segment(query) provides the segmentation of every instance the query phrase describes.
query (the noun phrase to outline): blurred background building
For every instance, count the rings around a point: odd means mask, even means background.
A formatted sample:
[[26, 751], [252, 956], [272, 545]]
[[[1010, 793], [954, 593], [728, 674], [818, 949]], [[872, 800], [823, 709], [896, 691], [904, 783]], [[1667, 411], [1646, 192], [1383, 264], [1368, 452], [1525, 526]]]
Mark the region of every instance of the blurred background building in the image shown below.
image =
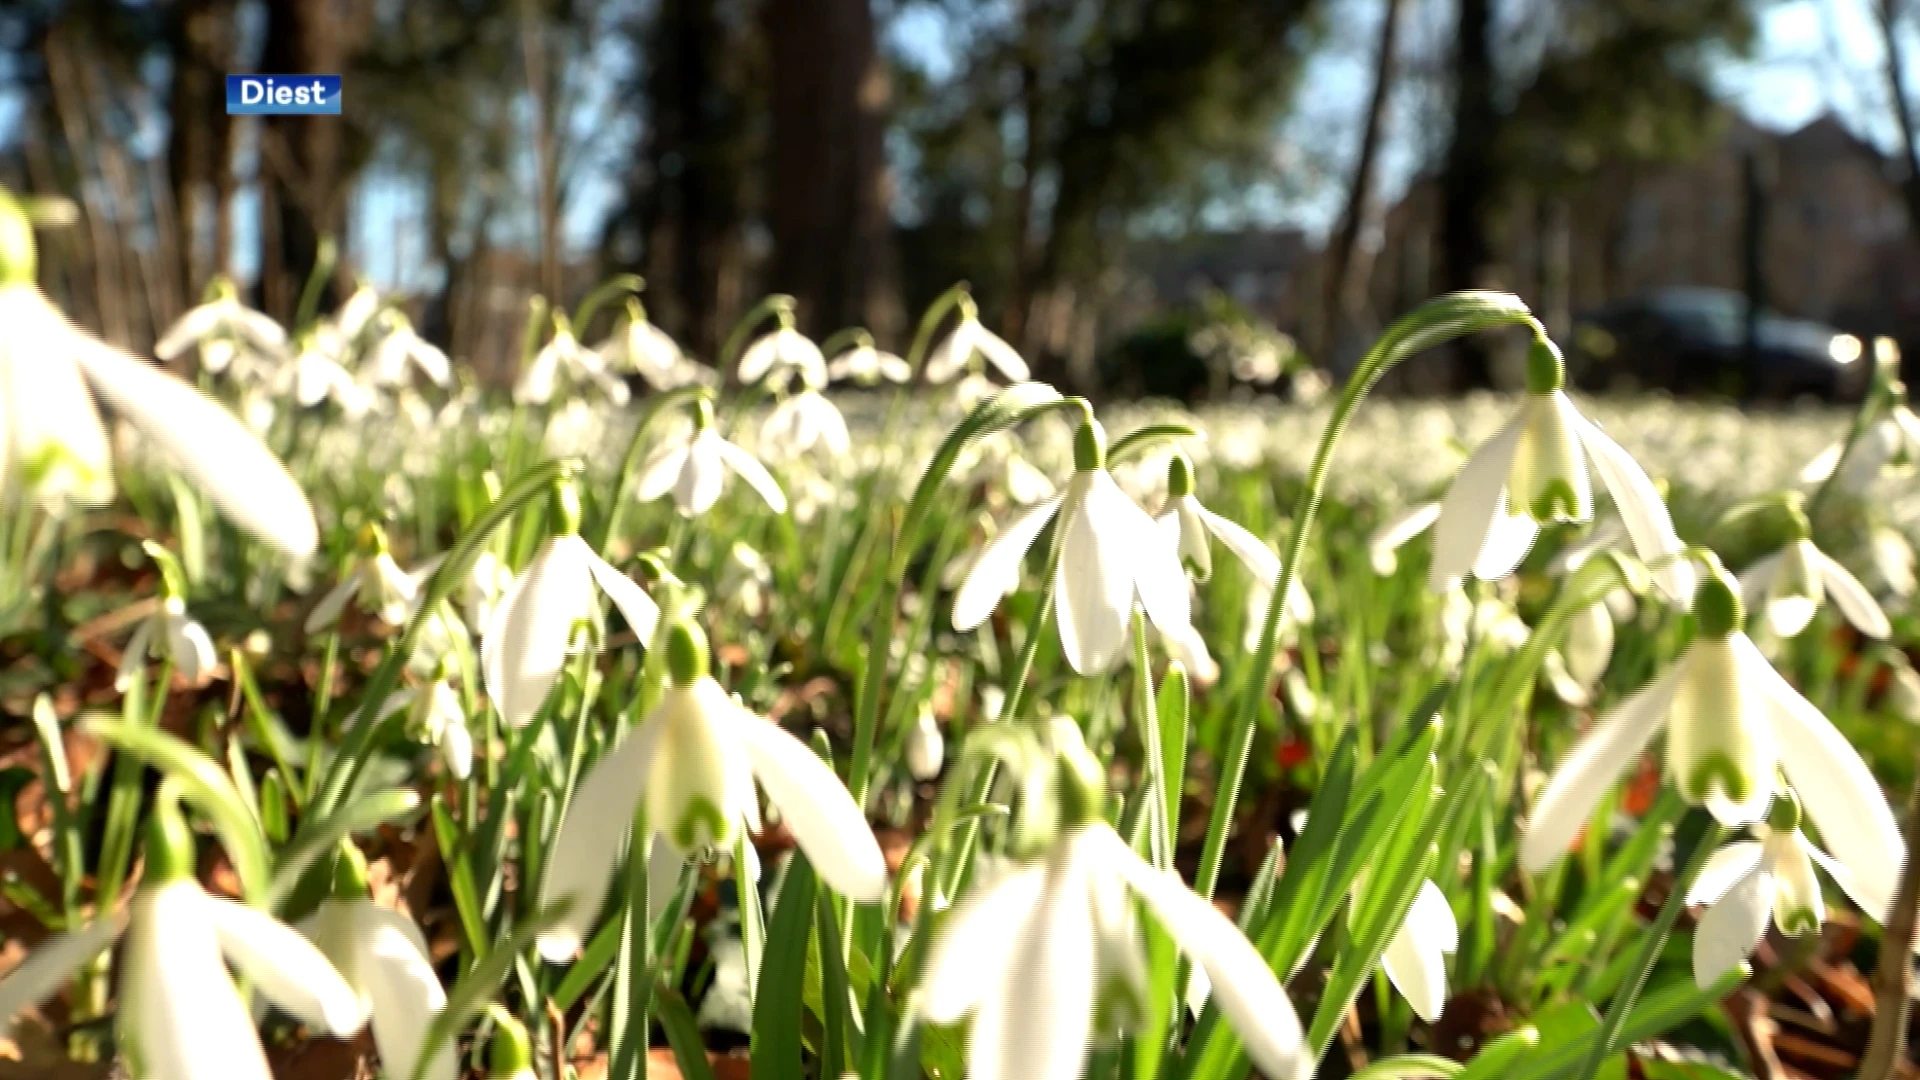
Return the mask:
[[[1239, 341], [1341, 372], [1390, 318], [1437, 291], [1480, 286], [1518, 291], [1568, 346], [1589, 385], [1772, 397], [1850, 393], [1852, 360], [1878, 334], [1920, 346], [1920, 159], [1913, 116], [1920, 5], [1910, 0], [935, 0], [25, 0], [0, 7], [0, 184], [73, 197], [83, 219], [47, 243], [47, 287], [107, 338], [142, 349], [221, 272], [270, 313], [291, 320], [324, 236], [343, 252], [321, 299], [336, 300], [360, 277], [404, 295], [422, 329], [491, 380], [511, 377], [530, 296], [576, 300], [611, 272], [644, 273], [651, 317], [704, 356], [760, 294], [792, 292], [812, 334], [858, 323], [901, 348], [917, 308], [957, 279], [970, 281], [987, 317], [1033, 358], [1039, 375], [1080, 391], [1219, 394], [1262, 364], [1204, 355], [1208, 343]], [[227, 118], [221, 76], [244, 71], [342, 73], [347, 111], [341, 118]], [[1511, 384], [1514, 366], [1497, 348], [1460, 352], [1399, 389], [1442, 392]]]

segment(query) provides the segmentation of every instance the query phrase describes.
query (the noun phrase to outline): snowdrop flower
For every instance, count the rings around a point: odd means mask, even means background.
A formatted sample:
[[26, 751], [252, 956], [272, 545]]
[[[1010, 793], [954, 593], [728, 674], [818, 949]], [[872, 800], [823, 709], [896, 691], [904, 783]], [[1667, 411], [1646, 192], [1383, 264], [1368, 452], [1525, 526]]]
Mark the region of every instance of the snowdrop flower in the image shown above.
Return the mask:
[[1174, 540], [1120, 490], [1105, 467], [1106, 438], [1099, 422], [1089, 418], [1079, 428], [1074, 438], [1076, 472], [1065, 491], [1017, 517], [981, 553], [955, 598], [951, 623], [958, 632], [972, 631], [984, 622], [1018, 576], [1020, 565], [1042, 528], [1057, 515], [1060, 558], [1051, 584], [1063, 652], [1075, 671], [1085, 676], [1110, 672], [1125, 652], [1130, 619], [1137, 599], [1156, 628], [1166, 634], [1179, 633], [1190, 624], [1190, 592]]
[[290, 393], [300, 408], [314, 408], [332, 400], [348, 419], [359, 419], [372, 410], [374, 399], [368, 390], [357, 383], [339, 359], [347, 346], [332, 327], [322, 324], [306, 337], [292, 363], [280, 369], [274, 380], [274, 392], [283, 396]]
[[642, 501], [651, 501], [671, 493], [682, 516], [692, 517], [704, 514], [718, 502], [727, 472], [732, 472], [747, 482], [775, 513], [786, 513], [788, 503], [782, 489], [755, 456], [722, 437], [714, 426], [712, 403], [702, 396], [694, 403], [692, 432], [677, 444], [671, 443], [659, 450], [645, 466], [638, 483], [637, 497]]
[[[142, 1080], [272, 1080], [253, 1020], [228, 971], [229, 963], [274, 1005], [323, 1034], [349, 1037], [364, 1025], [368, 1016], [362, 1001], [310, 941], [263, 912], [206, 893], [192, 877], [195, 842], [180, 814], [172, 784], [166, 784], [149, 820], [143, 879], [126, 918], [118, 1019], [120, 1038], [138, 1059]], [[124, 920], [117, 913], [40, 948], [0, 985], [0, 1022], [16, 1010], [52, 995], [74, 970], [112, 943]]]
[[977, 310], [969, 298], [960, 300], [961, 318], [953, 331], [930, 352], [925, 363], [925, 375], [928, 381], [936, 384], [949, 382], [971, 370], [974, 357], [978, 355], [1013, 383], [1024, 382], [1030, 378], [1030, 369], [1013, 346], [984, 326], [978, 319]]
[[274, 456], [230, 413], [180, 380], [97, 340], [74, 327], [34, 286], [35, 254], [27, 220], [10, 197], [0, 191], [0, 325], [7, 329], [0, 337], [0, 491], [31, 490], [43, 508], [58, 514], [73, 505], [104, 506], [115, 494], [110, 448], [94, 397], [110, 406], [240, 527], [296, 558], [310, 554], [317, 548], [317, 527], [305, 496]]
[[472, 772], [473, 752], [472, 737], [458, 692], [449, 683], [450, 674], [442, 663], [431, 679], [421, 684], [396, 691], [387, 699], [378, 715], [382, 718], [405, 712], [410, 733], [433, 746], [453, 780], [466, 780]]
[[1849, 453], [1843, 441], [1833, 443], [1805, 465], [1799, 475], [1801, 483], [1811, 486], [1831, 481], [1856, 494], [1866, 492], [1878, 478], [1910, 475], [1920, 461], [1920, 420], [1908, 406], [1905, 387], [1896, 381], [1889, 389], [1885, 411], [1863, 431]]
[[905, 748], [905, 756], [909, 773], [915, 781], [928, 782], [937, 778], [944, 762], [945, 741], [944, 736], [930, 706], [922, 703], [914, 728], [909, 732]]
[[628, 304], [628, 320], [622, 332], [599, 345], [595, 350], [609, 362], [638, 374], [656, 390], [667, 391], [685, 384], [685, 368], [691, 365], [676, 342], [647, 318], [644, 308], [637, 299], [630, 298]]
[[847, 424], [839, 409], [827, 398], [811, 385], [804, 385], [800, 391], [786, 397], [772, 409], [763, 424], [760, 435], [761, 446], [773, 457], [795, 458], [811, 450], [821, 450], [831, 459], [844, 459], [850, 455], [852, 447]]
[[1209, 581], [1212, 571], [1211, 540], [1217, 540], [1246, 566], [1258, 585], [1270, 593], [1277, 583], [1282, 568], [1280, 559], [1265, 543], [1244, 527], [1208, 510], [1193, 493], [1194, 483], [1192, 464], [1184, 454], [1175, 453], [1169, 463], [1167, 475], [1167, 497], [1156, 523], [1198, 582]]
[[371, 380], [377, 386], [394, 387], [405, 385], [409, 366], [417, 369], [437, 386], [448, 387], [452, 382], [451, 364], [445, 352], [418, 335], [408, 320], [397, 311], [390, 310], [382, 317], [385, 333], [372, 348], [369, 361]]
[[1561, 388], [1564, 376], [1558, 351], [1543, 335], [1537, 336], [1529, 353], [1527, 398], [1514, 418], [1470, 456], [1445, 496], [1435, 525], [1429, 585], [1440, 593], [1469, 573], [1485, 581], [1509, 575], [1524, 558], [1543, 524], [1591, 520], [1592, 491], [1587, 469], [1589, 462], [1613, 496], [1640, 558], [1659, 567], [1654, 574], [1671, 596], [1682, 597], [1689, 593], [1693, 568], [1677, 558], [1683, 548], [1656, 488], [1633, 458], [1576, 410]]
[[[776, 724], [748, 712], [709, 675], [709, 647], [701, 629], [682, 617], [667, 626], [665, 647], [671, 682], [655, 711], [588, 772], [569, 805], [554, 844], [542, 892], [543, 905], [569, 898], [572, 904], [560, 923], [539, 937], [540, 953], [553, 962], [570, 962], [590, 930], [643, 799], [648, 827], [680, 859], [707, 848], [728, 849], [742, 826], [752, 833], [761, 828], [755, 782], [762, 788], [825, 883], [859, 903], [879, 902], [888, 887], [886, 862], [860, 810], [829, 765]], [[650, 875], [679, 868], [649, 866]]]
[[332, 316], [331, 323], [341, 340], [349, 345], [357, 344], [361, 335], [373, 322], [382, 309], [382, 304], [377, 290], [364, 282], [359, 282], [354, 291]]
[[608, 370], [605, 360], [596, 352], [577, 341], [565, 312], [555, 310], [552, 315], [553, 335], [528, 364], [513, 392], [514, 402], [521, 405], [548, 405], [552, 400], [562, 374], [575, 382], [595, 384], [614, 405], [624, 405], [631, 396], [626, 384]]
[[1615, 640], [1613, 613], [1604, 599], [1578, 611], [1570, 619], [1565, 640], [1560, 649], [1548, 654], [1545, 673], [1557, 696], [1566, 704], [1578, 707], [1590, 704], [1593, 688], [1597, 686], [1611, 659]]
[[1390, 517], [1369, 537], [1368, 550], [1371, 568], [1377, 576], [1390, 577], [1398, 570], [1398, 550], [1415, 537], [1429, 529], [1439, 518], [1441, 511], [1440, 502], [1425, 502], [1403, 510]]
[[[299, 928], [334, 965], [367, 1014], [384, 1073], [394, 1078], [412, 1078], [430, 1025], [447, 1004], [446, 994], [433, 967], [426, 942], [415, 922], [399, 913], [376, 905], [367, 898], [364, 859], [348, 844], [338, 858], [333, 893]], [[457, 1080], [459, 1070], [452, 1047], [444, 1043], [435, 1050], [422, 1075], [427, 1080]]]
[[[1245, 623], [1242, 640], [1243, 647], [1250, 653], [1258, 650], [1272, 595], [1272, 586], [1263, 588], [1257, 587], [1247, 591], [1245, 606]], [[1312, 623], [1316, 613], [1311, 597], [1297, 575], [1290, 586], [1278, 633], [1283, 641], [1299, 627]]]
[[1884, 526], [1874, 526], [1869, 533], [1869, 552], [1876, 576], [1889, 592], [1900, 598], [1910, 598], [1920, 586], [1920, 578], [1916, 578], [1916, 557], [1913, 547], [1899, 530]]
[[1888, 704], [1893, 713], [1909, 723], [1920, 724], [1920, 676], [1900, 654], [1895, 654], [1889, 659], [1890, 679], [1886, 692]]
[[1389, 980], [1406, 999], [1420, 1018], [1430, 1024], [1439, 1018], [1448, 999], [1446, 957], [1458, 950], [1458, 924], [1444, 894], [1432, 880], [1424, 880], [1401, 927], [1390, 940], [1381, 958], [1381, 965]]
[[481, 666], [486, 690], [508, 726], [522, 727], [533, 718], [559, 678], [566, 658], [576, 647], [576, 625], [596, 618], [595, 586], [609, 597], [643, 644], [652, 642], [660, 609], [638, 584], [602, 559], [578, 535], [580, 502], [570, 480], [561, 480], [554, 501], [560, 529], [543, 544], [494, 611], [482, 635]]
[[[967, 1045], [967, 1074], [975, 1080], [1072, 1080], [1080, 1076], [1097, 1031], [1140, 1016], [1147, 1006], [1147, 961], [1132, 901], [1136, 898], [1205, 975], [1255, 1068], [1268, 1077], [1295, 1077], [1305, 1051], [1298, 1016], [1263, 957], [1211, 902], [1190, 891], [1175, 872], [1155, 870], [1120, 839], [1102, 815], [1102, 771], [1081, 746], [1061, 756], [1057, 768], [1059, 829], [1043, 852], [973, 889], [949, 914], [933, 940], [918, 995], [923, 1013], [932, 1023], [951, 1024], [973, 1017]], [[1101, 1015], [1103, 1002], [1120, 1006], [1122, 1016]]]
[[988, 485], [989, 498], [1001, 492], [1016, 506], [1032, 506], [1052, 497], [1057, 490], [1051, 479], [1030, 461], [1015, 439], [1010, 437], [982, 441], [971, 451], [973, 463], [967, 474], [968, 483]]
[[230, 281], [219, 277], [211, 288], [212, 298], [182, 315], [161, 337], [154, 347], [155, 354], [161, 361], [171, 361], [192, 347], [199, 346], [202, 367], [209, 373], [218, 374], [226, 370], [242, 348], [264, 357], [279, 357], [288, 344], [284, 329], [270, 317], [241, 303]]
[[903, 384], [912, 380], [912, 366], [897, 355], [877, 349], [871, 339], [862, 332], [852, 347], [841, 353], [828, 362], [826, 370], [828, 379], [835, 382], [849, 380], [863, 386], [872, 386], [884, 381]]
[[495, 607], [511, 588], [515, 579], [512, 569], [491, 550], [483, 548], [476, 557], [472, 567], [462, 587], [462, 606], [472, 626], [484, 627], [489, 624]]
[[384, 531], [377, 526], [367, 526], [361, 537], [363, 552], [357, 563], [335, 588], [322, 597], [307, 619], [304, 627], [306, 634], [316, 634], [335, 626], [348, 603], [357, 599], [362, 610], [395, 627], [404, 625], [410, 617], [417, 601], [423, 574], [409, 573], [400, 567], [390, 553]]
[[1839, 563], [1818, 549], [1807, 534], [1805, 514], [1796, 514], [1799, 529], [1780, 550], [1757, 561], [1739, 575], [1745, 604], [1763, 614], [1772, 633], [1783, 638], [1796, 636], [1806, 628], [1823, 599], [1831, 599], [1849, 623], [1869, 638], [1884, 639], [1893, 631], [1887, 617], [1865, 586]]
[[818, 346], [792, 326], [790, 312], [783, 308], [779, 313], [780, 325], [776, 330], [757, 339], [742, 353], [735, 373], [742, 384], [757, 384], [781, 367], [798, 373], [809, 385], [824, 385], [828, 379], [825, 361]]
[[148, 659], [163, 660], [189, 684], [197, 686], [218, 665], [217, 653], [204, 626], [187, 614], [185, 602], [178, 595], [166, 595], [151, 615], [140, 623], [124, 650], [115, 681], [115, 690], [124, 693], [131, 687]]
[[1797, 937], [1820, 930], [1826, 910], [1814, 867], [1818, 864], [1869, 916], [1878, 919], [1884, 914], [1858, 893], [1849, 870], [1809, 842], [1799, 828], [1800, 809], [1790, 789], [1782, 789], [1765, 822], [1750, 826], [1757, 839], [1730, 843], [1711, 854], [1686, 896], [1687, 904], [1705, 907], [1693, 940], [1693, 963], [1697, 986], [1706, 988], [1750, 958], [1757, 946], [1770, 919], [1783, 935]]
[[1851, 888], [1868, 914], [1884, 918], [1906, 850], [1880, 787], [1859, 755], [1825, 717], [1780, 676], [1741, 629], [1744, 613], [1735, 585], [1716, 569], [1703, 577], [1693, 607], [1698, 627], [1693, 641], [1671, 667], [1597, 723], [1573, 746], [1537, 800], [1522, 842], [1522, 862], [1531, 872], [1542, 870], [1566, 851], [1601, 797], [1636, 760], [1661, 727], [1667, 729], [1667, 772], [1682, 795], [1730, 826], [1759, 821], [1774, 791], [1780, 769], [1852, 878]]

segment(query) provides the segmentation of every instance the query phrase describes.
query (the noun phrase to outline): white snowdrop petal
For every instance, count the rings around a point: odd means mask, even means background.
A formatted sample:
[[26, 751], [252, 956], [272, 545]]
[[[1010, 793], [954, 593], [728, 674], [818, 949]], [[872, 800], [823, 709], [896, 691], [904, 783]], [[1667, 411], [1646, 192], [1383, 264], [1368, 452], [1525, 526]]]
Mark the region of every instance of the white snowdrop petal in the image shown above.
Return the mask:
[[988, 362], [996, 368], [1011, 382], [1024, 382], [1030, 378], [1030, 369], [1011, 344], [983, 326], [977, 326], [974, 337], [973, 346]]
[[1715, 904], [1735, 885], [1759, 866], [1763, 855], [1763, 845], [1757, 841], [1740, 841], [1727, 844], [1711, 854], [1686, 895], [1688, 905], [1698, 906]]
[[543, 906], [566, 898], [570, 908], [556, 924], [539, 935], [537, 945], [541, 955], [551, 963], [569, 963], [579, 951], [588, 931], [595, 925], [621, 848], [628, 840], [657, 744], [659, 726], [651, 716], [628, 734], [619, 745], [600, 759], [586, 774], [569, 803], [550, 852], [540, 895]]
[[154, 628], [152, 619], [143, 619], [133, 632], [123, 652], [116, 672], [115, 689], [123, 694], [133, 686], [136, 679], [144, 672], [146, 663], [149, 658]]
[[974, 1080], [1078, 1080], [1091, 1040], [1095, 995], [1095, 959], [1090, 906], [1082, 867], [1052, 867], [1030, 918], [1009, 932], [1018, 961], [1008, 964], [1000, 992], [987, 998], [976, 1011], [968, 1045], [969, 1076]]
[[359, 574], [350, 572], [344, 579], [324, 596], [310, 614], [304, 625], [305, 634], [314, 635], [334, 626], [361, 586], [362, 580]]
[[1189, 890], [1176, 873], [1155, 871], [1104, 826], [1093, 826], [1104, 831], [1102, 866], [1123, 875], [1179, 947], [1207, 972], [1211, 996], [1232, 1023], [1253, 1063], [1264, 1074], [1275, 1077], [1293, 1077], [1303, 1049], [1303, 1037], [1297, 1013], [1265, 960], [1234, 923], [1208, 901]]
[[1883, 921], [1890, 907], [1906, 852], [1893, 816], [1877, 780], [1856, 751], [1823, 714], [1784, 680], [1744, 634], [1735, 634], [1733, 643], [1745, 679], [1758, 690], [1772, 715], [1786, 776], [1834, 856], [1849, 870], [1866, 914]]
[[758, 382], [770, 372], [779, 356], [781, 346], [779, 330], [754, 340], [742, 354], [737, 365], [736, 373], [739, 383], [752, 384]]
[[886, 861], [861, 810], [833, 770], [805, 744], [774, 723], [735, 708], [732, 727], [737, 731], [755, 778], [778, 809], [797, 842], [827, 884], [856, 902], [875, 903], [885, 896], [888, 880]]
[[1108, 540], [1102, 536], [1089, 507], [1098, 503], [1091, 491], [1098, 473], [1081, 473], [1074, 478], [1062, 514], [1061, 560], [1055, 575], [1055, 612], [1063, 652], [1076, 673], [1096, 676], [1111, 671], [1124, 652], [1135, 592], [1132, 561], [1125, 545], [1137, 542], [1137, 538], [1123, 535]]
[[513, 592], [500, 606], [486, 644], [490, 652], [483, 658], [488, 692], [507, 724], [518, 728], [531, 720], [560, 676], [575, 623], [587, 615], [592, 601], [590, 572], [581, 563], [578, 548], [550, 539], [527, 567]]
[[169, 619], [168, 626], [170, 658], [181, 677], [190, 684], [198, 685], [204, 674], [210, 672], [217, 664], [215, 648], [204, 626], [188, 618]]
[[1486, 539], [1473, 565], [1473, 575], [1483, 581], [1496, 581], [1510, 575], [1525, 558], [1537, 537], [1539, 529], [1533, 519], [1525, 514], [1511, 512], [1507, 492], [1503, 489], [1500, 494], [1496, 511], [1490, 522]]
[[73, 932], [56, 935], [28, 952], [25, 959], [0, 980], [0, 1035], [6, 1032], [14, 1015], [23, 1009], [43, 1002], [59, 991], [81, 967], [102, 951], [110, 947], [126, 925], [125, 911], [116, 911]]
[[271, 916], [233, 901], [204, 895], [207, 913], [222, 952], [270, 1001], [290, 1015], [327, 1034], [345, 1036], [358, 1031], [367, 1021], [367, 1011], [356, 993], [311, 941]]
[[1503, 502], [1505, 484], [1523, 426], [1524, 414], [1517, 416], [1473, 453], [1462, 467], [1445, 496], [1433, 528], [1433, 551], [1428, 583], [1433, 592], [1443, 592], [1472, 571]]
[[1533, 807], [1521, 845], [1521, 863], [1529, 872], [1541, 872], [1563, 855], [1592, 814], [1594, 806], [1644, 750], [1664, 722], [1686, 668], [1685, 656], [1667, 671], [1621, 703], [1610, 715], [1595, 722], [1561, 761]]
[[228, 974], [207, 908], [208, 899], [194, 883], [182, 880], [136, 896], [123, 962], [121, 1016], [128, 1018], [122, 1032], [130, 1035], [149, 1080], [198, 1080], [209, 1076], [227, 1080], [272, 1080], [252, 1019]]
[[593, 579], [625, 618], [643, 647], [651, 647], [660, 613], [658, 605], [637, 583], [594, 553], [577, 536], [572, 538], [581, 548], [581, 556]]
[[1761, 558], [1735, 576], [1740, 588], [1743, 603], [1749, 612], [1758, 612], [1766, 609], [1768, 599], [1774, 580], [1778, 577], [1785, 562], [1786, 554], [1784, 549]]
[[[1105, 470], [1095, 472], [1082, 510], [1087, 525], [1106, 547], [1119, 547], [1132, 564], [1128, 571], [1135, 590], [1151, 622], [1164, 632], [1177, 631], [1191, 622], [1191, 590], [1179, 557], [1177, 541], [1158, 527], [1151, 517], [1124, 493]], [[1131, 616], [1131, 602], [1126, 605]]]
[[1409, 541], [1432, 526], [1441, 514], [1442, 504], [1438, 502], [1428, 502], [1401, 510], [1381, 525], [1370, 537], [1368, 545], [1371, 564], [1376, 574], [1389, 577], [1397, 568], [1397, 551]]
[[1447, 997], [1445, 957], [1439, 950], [1420, 940], [1409, 926], [1403, 925], [1389, 941], [1381, 956], [1381, 966], [1392, 985], [1406, 999], [1416, 1015], [1428, 1023], [1436, 1022], [1444, 1008]]
[[172, 360], [203, 338], [216, 330], [221, 323], [227, 304], [217, 300], [192, 308], [181, 316], [155, 343], [154, 352], [157, 358], [164, 361]]
[[1706, 988], [1751, 956], [1764, 932], [1771, 910], [1772, 874], [1756, 869], [1737, 882], [1714, 904], [1701, 915], [1693, 938], [1693, 960], [1696, 985]]
[[[371, 1011], [371, 1026], [382, 1064], [392, 1077], [414, 1077], [415, 1066], [433, 1018], [446, 1007], [447, 998], [417, 928], [409, 918], [363, 901], [355, 904], [357, 946], [361, 953], [360, 976]], [[457, 1080], [459, 1068], [452, 1046], [444, 1042], [436, 1048], [422, 1075], [423, 1080]]]
[[1654, 571], [1654, 578], [1673, 599], [1685, 601], [1692, 597], [1695, 581], [1694, 568], [1689, 560], [1676, 558], [1684, 548], [1674, 528], [1671, 517], [1654, 484], [1641, 467], [1621, 446], [1586, 418], [1574, 413], [1577, 433], [1601, 479], [1612, 496], [1640, 559], [1650, 564], [1671, 558], [1671, 563]]
[[1260, 584], [1270, 590], [1274, 587], [1282, 571], [1282, 560], [1259, 538], [1246, 528], [1199, 505], [1196, 500], [1195, 506], [1200, 519], [1207, 529], [1221, 544], [1242, 561]]
[[1017, 869], [989, 885], [977, 885], [945, 917], [930, 948], [919, 992], [923, 1014], [933, 1023], [952, 1024], [1001, 993], [1020, 927], [1032, 916], [1046, 877], [1045, 869], [1036, 866]]
[[1863, 634], [1874, 639], [1885, 639], [1891, 636], [1892, 629], [1887, 616], [1862, 583], [1844, 567], [1831, 557], [1815, 549], [1812, 555], [1827, 594], [1848, 621]]
[[311, 555], [317, 549], [318, 529], [307, 499], [286, 469], [240, 421], [219, 405], [171, 375], [98, 342], [85, 338], [74, 354], [97, 394], [170, 457], [180, 470], [238, 525], [295, 557]]
[[649, 502], [659, 498], [674, 490], [677, 481], [687, 465], [691, 447], [683, 442], [658, 453], [645, 465], [637, 485], [636, 498], [642, 502]]
[[[97, 507], [111, 501], [114, 491], [112, 454], [105, 429], [80, 369], [59, 348], [66, 336], [80, 334], [50, 309], [36, 291], [0, 290], [0, 325], [23, 319], [29, 326], [0, 343], [0, 410], [7, 414], [6, 473], [0, 473], [0, 481], [10, 486], [22, 482], [15, 473], [37, 468], [44, 471], [35, 479], [41, 505], [58, 510], [68, 503]], [[55, 352], [25, 352], [27, 342], [56, 341]], [[32, 402], [30, 409], [16, 403]], [[52, 320], [52, 325], [33, 326]]]
[[785, 513], [789, 506], [783, 491], [761, 462], [739, 446], [715, 436], [713, 448], [725, 465], [749, 484], [775, 513]]
[[1056, 496], [1022, 513], [1003, 531], [988, 541], [964, 579], [954, 599], [951, 619], [954, 629], [964, 632], [975, 629], [987, 619], [1002, 598], [1017, 589], [1022, 562], [1037, 536], [1062, 505], [1062, 497]]
[[709, 430], [695, 437], [684, 466], [676, 478], [673, 490], [676, 504], [683, 515], [694, 516], [705, 514], [716, 504], [723, 491], [726, 468], [717, 446], [725, 441]]

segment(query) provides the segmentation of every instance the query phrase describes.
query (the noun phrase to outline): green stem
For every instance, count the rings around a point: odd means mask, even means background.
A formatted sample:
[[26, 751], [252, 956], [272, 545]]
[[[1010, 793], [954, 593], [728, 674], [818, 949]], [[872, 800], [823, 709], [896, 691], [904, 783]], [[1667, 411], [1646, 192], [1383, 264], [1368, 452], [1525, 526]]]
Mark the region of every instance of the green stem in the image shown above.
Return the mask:
[[1676, 878], [1666, 900], [1647, 934], [1628, 981], [1613, 997], [1592, 1045], [1582, 1064], [1573, 1075], [1573, 1080], [1593, 1080], [1605, 1060], [1620, 1047], [1622, 1030], [1629, 1014], [1645, 987], [1681, 912], [1686, 906], [1685, 896], [1709, 858], [1725, 841], [1729, 832], [1726, 826], [1715, 820], [1701, 835], [1687, 863]]
[[1233, 726], [1206, 837], [1194, 891], [1210, 899], [1217, 882], [1221, 861], [1250, 757], [1261, 709], [1268, 693], [1286, 599], [1295, 582], [1324, 492], [1333, 451], [1364, 395], [1397, 363], [1425, 349], [1478, 330], [1534, 321], [1519, 299], [1496, 293], [1458, 292], [1432, 299], [1392, 324], [1363, 359], [1350, 378], [1324, 430], [1294, 510], [1289, 548], [1270, 599], [1260, 638]]
[[625, 273], [614, 275], [601, 283], [584, 298], [576, 308], [571, 323], [574, 333], [584, 340], [592, 320], [605, 305], [624, 294], [638, 294], [644, 287], [644, 279], [638, 274]]
[[1134, 664], [1137, 699], [1135, 710], [1148, 776], [1146, 821], [1150, 830], [1150, 849], [1153, 863], [1158, 870], [1173, 866], [1174, 826], [1167, 813], [1167, 790], [1169, 779], [1164, 772], [1164, 761], [1155, 690], [1152, 684], [1151, 667], [1146, 635], [1146, 621], [1143, 613], [1137, 609], [1132, 618]]
[[1808, 501], [1805, 512], [1809, 520], [1815, 520], [1819, 510], [1831, 492], [1858, 443], [1870, 426], [1874, 415], [1886, 404], [1884, 376], [1876, 365], [1874, 381], [1853, 417], [1833, 468]]

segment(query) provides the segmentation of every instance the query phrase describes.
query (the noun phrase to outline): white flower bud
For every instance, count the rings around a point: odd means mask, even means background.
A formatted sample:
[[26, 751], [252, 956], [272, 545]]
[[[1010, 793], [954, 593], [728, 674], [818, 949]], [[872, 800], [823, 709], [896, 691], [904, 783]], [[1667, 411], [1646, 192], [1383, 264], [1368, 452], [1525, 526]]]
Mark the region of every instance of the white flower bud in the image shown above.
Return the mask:
[[930, 708], [923, 706], [917, 721], [906, 742], [905, 755], [909, 773], [915, 780], [925, 782], [935, 779], [941, 771], [944, 761], [944, 737]]

